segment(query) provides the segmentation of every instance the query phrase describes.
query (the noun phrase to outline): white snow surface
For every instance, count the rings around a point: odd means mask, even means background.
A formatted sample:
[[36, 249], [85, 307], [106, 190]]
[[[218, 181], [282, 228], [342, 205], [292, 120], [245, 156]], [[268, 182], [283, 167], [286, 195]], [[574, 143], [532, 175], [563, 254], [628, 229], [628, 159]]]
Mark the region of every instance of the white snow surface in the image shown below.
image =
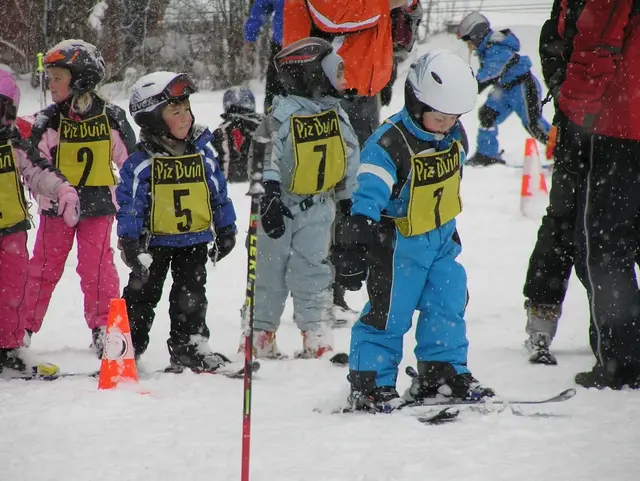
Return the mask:
[[[464, 411], [453, 425], [423, 426], [404, 411], [389, 415], [334, 415], [313, 413], [314, 407], [329, 407], [343, 400], [348, 391], [347, 370], [319, 360], [264, 361], [253, 382], [251, 466], [252, 481], [389, 481], [408, 480], [443, 481], [635, 481], [640, 479], [640, 392], [578, 389], [577, 397], [563, 404], [523, 408], [523, 413], [545, 413], [549, 417], [519, 417], [506, 412], [485, 415]], [[223, 481], [240, 479], [243, 382], [223, 377], [191, 374], [144, 377], [137, 386], [124, 386], [112, 391], [98, 391], [95, 378], [68, 378], [52, 382], [0, 381], [0, 479], [10, 481]], [[572, 277], [554, 348], [560, 363], [555, 367], [529, 365], [522, 343], [525, 338], [522, 286], [540, 219], [525, 218], [519, 213], [520, 169], [506, 167], [466, 168], [462, 188], [464, 210], [457, 220], [464, 248], [460, 260], [468, 271], [470, 300], [467, 312], [470, 367], [476, 377], [505, 397], [546, 397], [574, 385], [574, 373], [591, 368], [593, 360], [588, 343], [588, 310], [583, 287]], [[32, 338], [31, 352], [43, 360], [59, 364], [64, 372], [86, 372], [100, 367], [89, 348], [91, 336], [85, 322], [74, 247], [40, 332]], [[237, 209], [240, 242], [230, 256], [215, 266], [208, 264], [208, 320], [213, 348], [230, 356], [236, 352], [240, 335], [240, 310], [245, 292], [246, 251], [242, 247], [249, 211], [247, 184], [234, 184], [228, 189]], [[167, 366], [169, 275], [153, 326], [149, 349], [138, 366], [142, 373]], [[500, 127], [500, 140], [510, 164], [521, 164], [526, 135], [515, 115]], [[200, 92], [191, 97], [197, 121], [216, 127], [220, 120], [222, 92]], [[301, 347], [301, 338], [293, 322], [289, 302], [278, 334], [279, 348], [290, 354]], [[540, 71], [537, 55], [538, 26], [511, 26]], [[410, 384], [403, 368], [415, 364], [413, 336], [408, 334], [397, 388], [402, 391]], [[444, 35], [419, 48], [412, 58], [432, 47], [450, 47], [465, 55], [467, 47]], [[24, 79], [21, 115], [38, 110], [38, 95]], [[395, 86], [393, 105], [382, 113], [387, 116], [402, 108], [402, 79]], [[349, 350], [349, 329], [335, 330], [336, 350]], [[476, 111], [463, 117], [473, 147], [477, 128]], [[361, 309], [366, 299], [365, 289], [347, 295], [348, 304]], [[112, 85], [106, 91], [127, 111], [127, 96]], [[122, 289], [127, 281], [128, 270], [116, 254]], [[263, 87], [253, 81], [258, 106], [262, 104]], [[29, 244], [32, 248], [36, 230], [30, 230]], [[403, 80], [409, 63], [399, 69]], [[544, 110], [551, 119], [552, 107]]]

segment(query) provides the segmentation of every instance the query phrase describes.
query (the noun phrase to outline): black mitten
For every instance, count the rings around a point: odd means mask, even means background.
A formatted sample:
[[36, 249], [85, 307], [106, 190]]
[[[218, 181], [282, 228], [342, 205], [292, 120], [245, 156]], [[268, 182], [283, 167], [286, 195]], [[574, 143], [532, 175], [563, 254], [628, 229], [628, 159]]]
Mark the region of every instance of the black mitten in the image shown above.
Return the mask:
[[140, 244], [139, 240], [128, 238], [119, 238], [117, 246], [121, 252], [121, 257], [124, 263], [132, 270], [133, 274], [143, 280], [147, 280], [149, 276], [149, 268], [141, 262], [139, 256], [145, 253]]
[[215, 264], [226, 256], [232, 251], [236, 244], [236, 230], [234, 225], [230, 225], [217, 231], [213, 247], [209, 250], [208, 254], [213, 263]]
[[260, 198], [260, 210], [262, 226], [268, 237], [275, 239], [281, 238], [285, 231], [285, 226], [284, 217], [294, 218], [289, 208], [282, 203], [281, 198], [281, 191], [279, 182], [275, 181], [264, 181], [265, 194]]

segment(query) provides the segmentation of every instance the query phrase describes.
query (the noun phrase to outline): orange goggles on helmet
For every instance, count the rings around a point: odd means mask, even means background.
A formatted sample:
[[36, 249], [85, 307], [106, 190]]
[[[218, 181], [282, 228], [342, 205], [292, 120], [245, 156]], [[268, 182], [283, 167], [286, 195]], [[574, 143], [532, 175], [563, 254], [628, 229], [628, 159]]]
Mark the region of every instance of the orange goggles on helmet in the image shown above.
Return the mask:
[[165, 88], [163, 93], [165, 94], [168, 100], [178, 99], [182, 100], [183, 98], [197, 92], [197, 87], [195, 84], [187, 74], [180, 74], [173, 79]]

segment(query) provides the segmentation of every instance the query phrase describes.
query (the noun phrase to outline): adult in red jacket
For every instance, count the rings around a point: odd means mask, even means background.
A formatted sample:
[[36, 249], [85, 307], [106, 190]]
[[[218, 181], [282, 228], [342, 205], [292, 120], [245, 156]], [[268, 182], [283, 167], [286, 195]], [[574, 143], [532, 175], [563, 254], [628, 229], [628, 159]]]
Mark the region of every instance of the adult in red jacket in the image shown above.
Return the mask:
[[573, 165], [569, 168], [577, 173], [576, 272], [588, 292], [592, 319], [592, 347], [597, 360], [593, 370], [576, 375], [576, 382], [585, 387], [620, 389], [624, 384], [640, 389], [640, 293], [634, 269], [638, 232], [635, 226], [640, 212], [640, 100], [640, 0], [590, 0], [585, 2], [576, 23], [577, 32], [572, 41], [572, 52], [558, 101], [561, 112], [566, 116], [566, 129], [561, 129], [560, 151], [569, 155]]

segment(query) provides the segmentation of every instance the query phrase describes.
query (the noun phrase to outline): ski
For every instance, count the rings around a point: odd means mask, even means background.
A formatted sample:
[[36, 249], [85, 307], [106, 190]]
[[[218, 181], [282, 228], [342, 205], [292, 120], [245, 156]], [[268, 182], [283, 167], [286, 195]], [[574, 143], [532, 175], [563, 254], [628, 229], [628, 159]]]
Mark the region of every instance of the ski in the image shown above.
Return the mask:
[[[229, 378], [236, 379], [240, 379], [244, 377], [245, 371], [245, 366], [230, 366], [224, 365], [213, 371], [196, 371], [185, 367], [170, 365], [164, 369], [158, 370], [151, 374], [160, 374], [164, 373], [177, 374], [181, 374], [186, 371], [190, 371], [196, 374], [222, 375]], [[252, 361], [251, 365], [251, 373], [257, 373], [262, 365], [257, 361]]]
[[482, 407], [516, 405], [537, 405], [564, 402], [574, 397], [577, 391], [573, 388], [569, 388], [553, 396], [546, 398], [536, 400], [532, 399], [504, 399], [484, 398], [475, 400], [471, 399], [456, 399], [436, 400], [432, 399], [414, 402], [410, 402], [404, 406], [420, 407], [424, 406], [428, 407], [433, 406], [480, 406]]
[[[326, 359], [331, 363], [337, 366], [341, 367], [348, 366], [349, 362], [349, 355], [344, 352], [339, 352], [334, 354], [330, 358], [327, 353], [327, 356], [323, 355], [320, 359]], [[305, 356], [304, 351], [299, 352], [295, 353], [293, 359], [313, 359], [313, 358]], [[284, 360], [291, 359], [287, 355], [283, 355], [275, 360]]]
[[349, 356], [348, 354], [343, 352], [339, 352], [332, 356], [329, 360], [332, 364], [339, 366], [348, 366], [349, 362]]
[[99, 371], [92, 371], [90, 372], [60, 372], [55, 374], [47, 375], [29, 374], [10, 376], [0, 376], [0, 380], [9, 381], [13, 380], [32, 381], [54, 381], [60, 379], [74, 377], [99, 377]]

